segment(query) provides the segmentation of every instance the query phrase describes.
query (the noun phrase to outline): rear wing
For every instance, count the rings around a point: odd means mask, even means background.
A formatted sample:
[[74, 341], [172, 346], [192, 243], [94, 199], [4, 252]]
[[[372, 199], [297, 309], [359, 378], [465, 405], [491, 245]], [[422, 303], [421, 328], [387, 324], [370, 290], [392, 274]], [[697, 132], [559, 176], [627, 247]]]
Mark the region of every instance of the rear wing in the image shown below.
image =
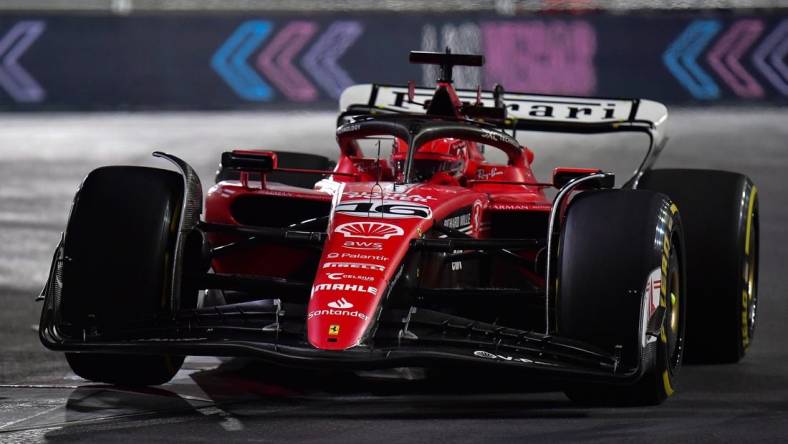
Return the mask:
[[[599, 98], [544, 95], [504, 92], [499, 96], [507, 110], [505, 120], [484, 119], [484, 121], [504, 129], [566, 133], [589, 134], [625, 132], [642, 132], [649, 137], [649, 150], [641, 165], [626, 186], [635, 187], [640, 176], [651, 167], [667, 141], [665, 130], [668, 114], [667, 107], [655, 101], [640, 99]], [[416, 88], [413, 100], [409, 99], [407, 86], [363, 84], [346, 88], [340, 98], [340, 122], [353, 115], [398, 113], [417, 114], [426, 114], [424, 103], [433, 98], [434, 88]], [[474, 104], [477, 99], [477, 90], [456, 90], [459, 100]], [[495, 107], [495, 94], [491, 91], [482, 91], [480, 97], [483, 107]]]

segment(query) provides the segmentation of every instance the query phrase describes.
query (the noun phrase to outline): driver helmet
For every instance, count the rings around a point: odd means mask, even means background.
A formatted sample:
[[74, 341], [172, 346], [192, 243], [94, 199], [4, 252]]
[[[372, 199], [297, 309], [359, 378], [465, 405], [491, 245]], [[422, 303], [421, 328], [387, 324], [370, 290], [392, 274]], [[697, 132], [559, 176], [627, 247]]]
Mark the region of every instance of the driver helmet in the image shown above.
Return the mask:
[[[412, 179], [417, 182], [430, 181], [437, 173], [443, 173], [458, 180], [463, 175], [467, 162], [467, 144], [464, 140], [453, 138], [442, 138], [430, 141], [420, 146], [414, 155], [412, 167]], [[394, 150], [392, 156], [392, 162], [395, 168], [395, 175], [399, 181], [403, 179], [407, 150], [407, 143], [401, 139], [397, 139], [394, 145]]]

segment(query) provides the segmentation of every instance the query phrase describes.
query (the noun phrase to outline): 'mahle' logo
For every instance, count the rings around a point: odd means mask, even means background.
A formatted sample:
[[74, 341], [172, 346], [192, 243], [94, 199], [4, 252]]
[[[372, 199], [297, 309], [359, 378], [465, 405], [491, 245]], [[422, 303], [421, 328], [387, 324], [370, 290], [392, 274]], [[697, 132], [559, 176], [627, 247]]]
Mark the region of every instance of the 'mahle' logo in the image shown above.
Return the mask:
[[314, 293], [320, 291], [342, 291], [349, 292], [368, 293], [373, 295], [377, 295], [377, 288], [373, 286], [357, 285], [353, 284], [337, 283], [326, 283], [313, 286], [312, 291]]

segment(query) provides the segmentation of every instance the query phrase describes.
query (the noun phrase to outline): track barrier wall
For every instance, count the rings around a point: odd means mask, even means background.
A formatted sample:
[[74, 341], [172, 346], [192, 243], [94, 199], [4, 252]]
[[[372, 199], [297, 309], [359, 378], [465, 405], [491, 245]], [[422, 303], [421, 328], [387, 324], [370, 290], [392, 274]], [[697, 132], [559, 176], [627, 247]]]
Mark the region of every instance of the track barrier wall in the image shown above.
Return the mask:
[[504, 85], [507, 90], [538, 93], [648, 98], [679, 105], [785, 105], [788, 101], [788, 13], [709, 11], [698, 13], [684, 11], [618, 14], [539, 14], [523, 17], [507, 17], [491, 14], [457, 14], [427, 15], [414, 13], [314, 14], [305, 13], [235, 14], [134, 14], [127, 16], [64, 14], [0, 14], [0, 109], [7, 111], [149, 109], [332, 109], [343, 87], [363, 82], [432, 84], [433, 68], [407, 64], [409, 50], [441, 50], [449, 45], [454, 53], [482, 53], [487, 57], [484, 68], [457, 68], [454, 82], [461, 87]]

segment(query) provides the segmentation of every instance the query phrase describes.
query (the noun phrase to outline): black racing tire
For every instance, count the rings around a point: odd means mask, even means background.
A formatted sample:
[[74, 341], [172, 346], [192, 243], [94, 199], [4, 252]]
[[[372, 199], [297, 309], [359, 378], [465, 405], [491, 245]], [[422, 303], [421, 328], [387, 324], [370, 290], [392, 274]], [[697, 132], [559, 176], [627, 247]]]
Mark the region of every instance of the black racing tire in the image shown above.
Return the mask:
[[681, 212], [685, 230], [688, 282], [688, 291], [692, 296], [688, 304], [687, 348], [685, 358], [687, 363], [735, 363], [744, 357], [754, 337], [756, 323], [757, 303], [759, 235], [759, 212], [757, 188], [748, 177], [736, 173], [712, 170], [658, 169], [647, 172], [639, 182], [638, 188], [653, 190], [666, 194], [676, 203]]
[[[64, 336], [75, 338], [96, 334], [109, 339], [121, 335], [124, 328], [148, 325], [171, 312], [171, 274], [178, 224], [183, 197], [183, 181], [180, 175], [171, 171], [140, 167], [117, 166], [96, 169], [86, 177], [75, 199], [65, 236], [61, 299], [58, 324]], [[67, 353], [66, 358], [76, 374], [89, 380], [128, 385], [159, 384], [169, 379], [180, 366], [184, 357], [158, 356], [136, 356], [132, 359], [128, 355]]]
[[[581, 193], [571, 202], [561, 232], [558, 265], [558, 284], [556, 306], [556, 330], [559, 337], [581, 341], [612, 353], [620, 345], [621, 369], [639, 369], [638, 376], [628, 384], [574, 383], [567, 386], [564, 392], [575, 402], [591, 405], [657, 405], [673, 394], [682, 359], [686, 313], [682, 224], [676, 207], [667, 196], [650, 191], [630, 190], [601, 190]], [[653, 276], [659, 276], [662, 289], [657, 296], [665, 314], [661, 319], [656, 314], [658, 336], [647, 335], [644, 326], [644, 312], [652, 294], [648, 289]]]
[[[335, 164], [327, 157], [309, 153], [305, 153], [281, 151], [276, 151], [277, 157], [278, 167], [285, 168], [307, 169], [327, 171], [333, 170]], [[321, 174], [273, 172], [266, 175], [267, 180], [273, 182], [303, 188], [313, 188], [315, 183], [325, 177]], [[240, 172], [236, 170], [223, 169], [221, 165], [216, 175], [216, 183], [225, 180], [238, 180], [240, 176]]]

